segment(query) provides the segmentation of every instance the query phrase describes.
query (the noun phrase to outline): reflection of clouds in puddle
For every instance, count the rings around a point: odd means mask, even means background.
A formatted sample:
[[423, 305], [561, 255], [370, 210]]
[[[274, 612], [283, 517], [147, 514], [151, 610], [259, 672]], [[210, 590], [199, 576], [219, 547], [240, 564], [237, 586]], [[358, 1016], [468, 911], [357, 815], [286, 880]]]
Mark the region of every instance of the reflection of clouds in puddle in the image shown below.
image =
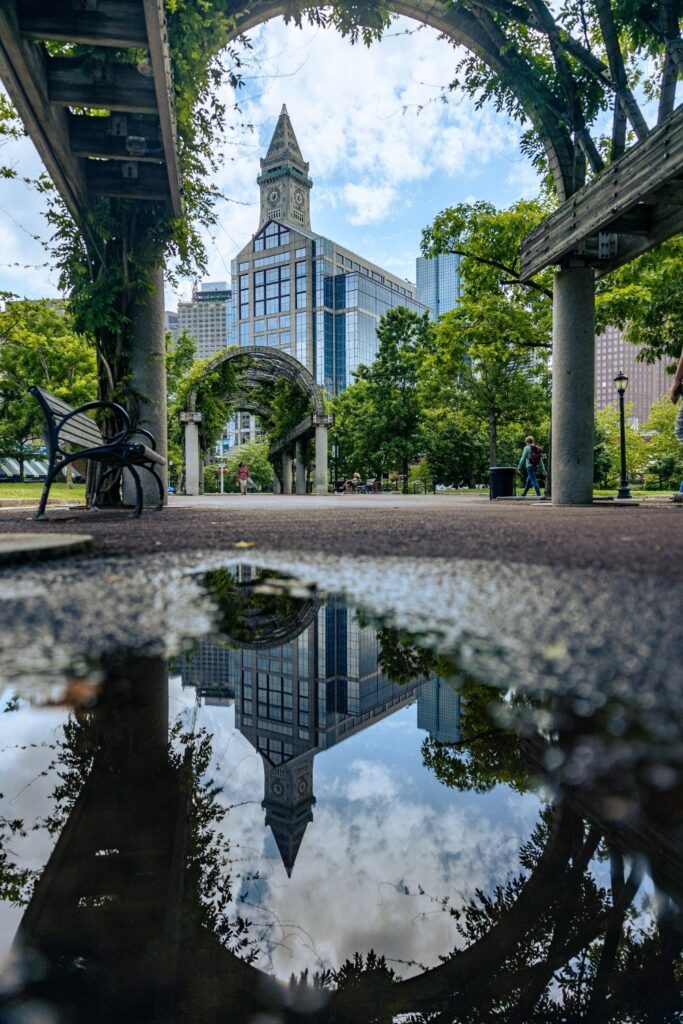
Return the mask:
[[[273, 970], [282, 977], [315, 965], [337, 966], [357, 950], [365, 952], [372, 948], [390, 959], [432, 966], [457, 942], [453, 920], [437, 901], [449, 895], [458, 906], [479, 887], [487, 890], [494, 882], [506, 880], [515, 861], [520, 839], [495, 822], [456, 808], [444, 813], [417, 803], [394, 800], [365, 809], [354, 799], [349, 804], [316, 808], [315, 822], [306, 833], [291, 880], [287, 881], [281, 864], [271, 867], [271, 879], [281, 884], [269, 887], [268, 906], [277, 920], [288, 924], [286, 942], [273, 951]], [[414, 972], [404, 964], [397, 968], [404, 975]]]
[[[263, 768], [248, 742], [226, 725], [226, 716], [204, 707], [201, 716], [214, 736], [214, 755], [221, 762], [215, 778], [222, 786], [221, 802], [226, 806], [237, 805], [228, 814], [222, 828], [231, 841], [231, 856], [241, 880], [236, 889], [238, 911], [250, 919], [261, 950], [260, 966], [284, 978], [302, 971], [338, 966], [356, 951], [384, 953], [403, 977], [416, 972], [419, 965], [432, 966], [458, 942], [453, 920], [438, 901], [447, 896], [457, 907], [479, 887], [486, 891], [519, 870], [517, 852], [538, 818], [538, 800], [532, 795], [514, 798], [503, 788], [472, 800], [473, 794], [446, 793], [419, 765], [421, 736], [413, 727], [413, 743], [404, 746], [400, 764], [389, 765], [381, 761], [381, 735], [390, 725], [389, 720], [376, 728], [377, 743], [372, 745], [358, 737], [316, 757], [314, 822], [308, 824], [290, 880], [286, 875], [260, 805], [263, 793]], [[251, 882], [247, 875], [258, 870], [260, 878]]]
[[[38, 871], [46, 864], [57, 838], [44, 828], [33, 831], [33, 824], [52, 810], [50, 797], [57, 780], [55, 771], [50, 768], [56, 756], [56, 744], [62, 739], [62, 727], [68, 716], [69, 708], [30, 708], [25, 702], [19, 710], [0, 714], [0, 757], [2, 761], [2, 774], [0, 784], [0, 819], [23, 820], [26, 834], [14, 833], [8, 843], [9, 860], [20, 868]], [[0, 966], [6, 958], [25, 908], [0, 900]], [[0, 698], [0, 707], [5, 708], [12, 692], [5, 691]]]
[[355, 760], [349, 766], [349, 778], [344, 788], [346, 798], [351, 801], [368, 801], [380, 799], [392, 799], [398, 794], [398, 787], [394, 775], [386, 765], [374, 763], [364, 760]]

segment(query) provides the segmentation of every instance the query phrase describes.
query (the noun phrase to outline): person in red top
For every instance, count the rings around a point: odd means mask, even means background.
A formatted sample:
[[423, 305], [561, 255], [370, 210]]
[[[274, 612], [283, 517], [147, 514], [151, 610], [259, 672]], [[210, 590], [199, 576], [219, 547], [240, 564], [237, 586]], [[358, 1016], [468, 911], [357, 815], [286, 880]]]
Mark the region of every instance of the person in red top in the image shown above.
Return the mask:
[[246, 495], [247, 493], [247, 486], [249, 479], [249, 470], [246, 464], [241, 461], [238, 466], [237, 473], [237, 479], [241, 494]]

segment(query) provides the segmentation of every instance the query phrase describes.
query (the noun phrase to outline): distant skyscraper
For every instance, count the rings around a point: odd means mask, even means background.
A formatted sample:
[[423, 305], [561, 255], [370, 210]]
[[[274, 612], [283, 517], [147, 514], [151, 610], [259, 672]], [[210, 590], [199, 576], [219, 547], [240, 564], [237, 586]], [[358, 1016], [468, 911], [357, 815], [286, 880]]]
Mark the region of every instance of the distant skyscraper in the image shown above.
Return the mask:
[[215, 355], [224, 349], [228, 343], [231, 321], [231, 305], [232, 293], [225, 282], [206, 282], [193, 292], [192, 301], [179, 303], [177, 316], [178, 320], [177, 327], [179, 334], [183, 329], [196, 340], [196, 358], [205, 358]]
[[432, 257], [417, 257], [416, 264], [417, 296], [419, 301], [430, 310], [430, 319], [435, 320], [458, 305], [461, 293], [460, 266], [460, 255], [448, 253]]
[[378, 350], [376, 331], [381, 315], [400, 305], [424, 313], [424, 307], [418, 302], [415, 286], [331, 240], [318, 235], [311, 229], [310, 198], [312, 183], [288, 114], [284, 105], [258, 178], [261, 194], [259, 230], [238, 254], [232, 265], [233, 297], [233, 343], [241, 346], [264, 345], [276, 347], [300, 360], [329, 395], [343, 391], [353, 380], [353, 373], [360, 363], [372, 364]]
[[423, 685], [418, 696], [417, 707], [417, 727], [428, 732], [431, 739], [445, 743], [459, 743], [461, 738], [460, 726], [461, 706], [461, 696], [448, 681], [438, 677], [434, 677]]
[[653, 403], [666, 395], [672, 378], [665, 373], [665, 366], [672, 364], [672, 359], [659, 359], [653, 365], [637, 361], [639, 349], [628, 342], [619, 328], [609, 327], [596, 338], [595, 363], [596, 391], [596, 403], [598, 410], [617, 400], [614, 378], [622, 371], [629, 377], [629, 383], [625, 398], [627, 403], [633, 403], [633, 414], [641, 428], [648, 416]]
[[177, 338], [179, 332], [178, 323], [179, 322], [178, 313], [173, 311], [165, 311], [164, 316], [164, 323], [165, 331], [170, 334], [173, 339]]

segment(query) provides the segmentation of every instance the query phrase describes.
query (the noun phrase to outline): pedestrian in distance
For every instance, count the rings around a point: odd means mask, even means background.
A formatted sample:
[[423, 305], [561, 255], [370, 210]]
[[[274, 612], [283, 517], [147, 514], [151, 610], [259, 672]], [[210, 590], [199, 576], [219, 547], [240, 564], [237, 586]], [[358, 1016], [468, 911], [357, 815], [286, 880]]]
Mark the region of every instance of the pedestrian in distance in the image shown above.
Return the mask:
[[522, 496], [525, 497], [532, 485], [537, 496], [541, 498], [541, 492], [536, 473], [538, 471], [545, 475], [546, 470], [544, 465], [542, 448], [534, 442], [534, 437], [529, 435], [525, 439], [525, 444], [519, 464], [518, 468], [520, 472], [526, 472], [526, 481]]
[[[683, 396], [683, 349], [681, 353], [670, 391], [671, 400], [675, 405]], [[682, 401], [675, 424], [674, 432], [676, 439], [683, 445], [683, 403]], [[678, 503], [683, 503], [683, 481], [681, 481], [678, 493], [674, 495], [673, 500]]]
[[248, 466], [242, 461], [240, 461], [236, 475], [241, 495], [247, 495], [247, 487], [250, 477]]

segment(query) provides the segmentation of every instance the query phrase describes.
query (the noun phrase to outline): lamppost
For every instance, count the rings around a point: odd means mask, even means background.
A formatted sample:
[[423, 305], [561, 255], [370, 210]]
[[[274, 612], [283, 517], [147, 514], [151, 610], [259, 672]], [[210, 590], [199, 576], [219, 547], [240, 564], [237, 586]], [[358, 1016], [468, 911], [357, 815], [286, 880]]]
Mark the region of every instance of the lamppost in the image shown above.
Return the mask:
[[622, 371], [614, 378], [614, 383], [619, 397], [620, 431], [621, 478], [618, 492], [617, 499], [631, 499], [632, 497], [628, 484], [626, 465], [626, 447], [625, 426], [624, 403], [624, 396], [630, 379]]
[[338, 484], [338, 454], [339, 452], [338, 439], [336, 432], [333, 436], [333, 442], [332, 449], [334, 469], [334, 493], [337, 494]]

